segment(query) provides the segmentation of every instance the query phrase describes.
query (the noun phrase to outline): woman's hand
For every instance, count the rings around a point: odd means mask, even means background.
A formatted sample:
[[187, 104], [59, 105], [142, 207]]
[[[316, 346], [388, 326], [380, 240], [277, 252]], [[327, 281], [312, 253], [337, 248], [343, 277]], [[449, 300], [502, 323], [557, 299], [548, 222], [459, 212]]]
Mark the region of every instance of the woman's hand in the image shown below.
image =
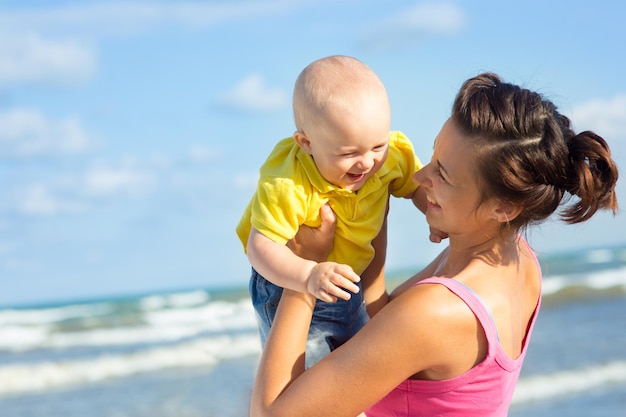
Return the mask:
[[321, 225], [316, 228], [301, 226], [295, 237], [286, 244], [294, 253], [302, 258], [319, 262], [324, 262], [332, 250], [334, 245], [334, 237], [336, 220], [336, 216], [328, 204], [324, 204], [320, 209]]
[[323, 301], [334, 302], [339, 298], [349, 300], [351, 296], [349, 292], [357, 293], [359, 288], [355, 283], [361, 279], [349, 266], [332, 262], [325, 262], [329, 254], [333, 250], [334, 233], [336, 221], [336, 217], [329, 205], [325, 204], [320, 210], [321, 225], [316, 228], [301, 226], [295, 237], [286, 244], [298, 256], [318, 263], [311, 271], [307, 283], [307, 289], [310, 294]]

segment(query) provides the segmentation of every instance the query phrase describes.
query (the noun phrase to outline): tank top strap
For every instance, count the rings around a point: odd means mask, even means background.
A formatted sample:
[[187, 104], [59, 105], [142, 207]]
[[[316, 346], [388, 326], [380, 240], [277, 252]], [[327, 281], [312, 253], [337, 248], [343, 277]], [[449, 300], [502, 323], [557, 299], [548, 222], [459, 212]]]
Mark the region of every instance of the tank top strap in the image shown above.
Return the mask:
[[429, 284], [438, 284], [443, 285], [465, 302], [479, 321], [486, 335], [489, 347], [489, 351], [493, 351], [494, 348], [499, 345], [499, 338], [496, 325], [492, 315], [484, 303], [475, 291], [455, 279], [442, 277], [432, 277], [420, 281], [414, 285]]

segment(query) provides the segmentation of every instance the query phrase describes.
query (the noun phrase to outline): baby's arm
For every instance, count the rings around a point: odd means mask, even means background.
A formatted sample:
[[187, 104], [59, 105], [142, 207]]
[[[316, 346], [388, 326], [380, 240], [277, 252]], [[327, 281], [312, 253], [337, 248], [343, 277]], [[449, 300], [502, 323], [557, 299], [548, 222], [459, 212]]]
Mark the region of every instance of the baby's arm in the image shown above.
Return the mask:
[[387, 239], [387, 217], [389, 206], [387, 204], [387, 211], [385, 214], [385, 219], [377, 237], [371, 242], [375, 252], [374, 257], [369, 265], [361, 275], [364, 298], [369, 316], [372, 317], [388, 303], [388, 294], [385, 287], [384, 268], [386, 259]]
[[[263, 276], [276, 285], [297, 291], [311, 294], [323, 301], [334, 302], [338, 298], [346, 300], [350, 298], [350, 294], [341, 288], [356, 293], [360, 290], [354, 283], [359, 281], [360, 277], [348, 266], [331, 262], [317, 262], [305, 259], [297, 255], [287, 246], [273, 241], [253, 228], [250, 234], [247, 247], [248, 257], [253, 267]], [[332, 215], [332, 210], [327, 207], [322, 209], [326, 216]]]

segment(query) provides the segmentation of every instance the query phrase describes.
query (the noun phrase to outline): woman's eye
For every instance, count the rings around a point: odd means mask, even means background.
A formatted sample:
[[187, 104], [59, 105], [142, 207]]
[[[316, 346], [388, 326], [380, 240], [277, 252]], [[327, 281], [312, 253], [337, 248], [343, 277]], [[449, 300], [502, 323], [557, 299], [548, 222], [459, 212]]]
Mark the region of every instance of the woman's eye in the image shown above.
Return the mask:
[[447, 181], [444, 177], [440, 168], [436, 168], [437, 175], [438, 175], [440, 179], [447, 183]]

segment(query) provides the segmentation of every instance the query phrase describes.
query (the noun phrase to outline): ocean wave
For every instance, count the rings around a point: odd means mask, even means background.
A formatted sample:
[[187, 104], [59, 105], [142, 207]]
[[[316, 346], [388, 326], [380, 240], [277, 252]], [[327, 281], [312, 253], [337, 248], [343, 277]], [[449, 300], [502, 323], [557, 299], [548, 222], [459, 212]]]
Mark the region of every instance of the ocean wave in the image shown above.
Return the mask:
[[543, 281], [543, 294], [544, 296], [553, 294], [573, 286], [582, 286], [587, 287], [592, 290], [600, 290], [618, 287], [622, 287], [626, 290], [626, 267], [611, 269], [592, 273], [575, 275], [560, 275], [545, 277]]
[[154, 310], [158, 310], [166, 308], [174, 308], [193, 307], [207, 303], [210, 299], [210, 295], [205, 290], [194, 290], [196, 291], [167, 294], [162, 294], [147, 296], [141, 299], [140, 302], [142, 309], [147, 311]]
[[109, 379], [126, 377], [137, 374], [171, 368], [204, 367], [212, 366], [223, 360], [251, 355], [258, 355], [260, 351], [260, 343], [256, 332], [254, 335], [222, 336], [211, 338], [203, 338], [173, 346], [141, 350], [129, 354], [105, 355], [84, 360], [51, 361], [33, 364], [17, 364], [0, 367], [0, 397], [5, 396], [47, 391], [101, 381]]
[[617, 361], [615, 362], [572, 370], [563, 371], [555, 373], [522, 378], [518, 382], [513, 399], [513, 404], [518, 404], [547, 399], [579, 393], [606, 385], [626, 382], [626, 361]]
[[[170, 343], [211, 334], [256, 331], [256, 320], [250, 300], [240, 289], [229, 292], [224, 292], [219, 298], [204, 290], [198, 290], [165, 294], [149, 295], [133, 298], [72, 304], [64, 306], [0, 310], [0, 353], [69, 348], [125, 346]], [[544, 306], [577, 302], [584, 299], [596, 299], [604, 297], [624, 296], [626, 292], [626, 266], [575, 274], [553, 275], [544, 277], [543, 288]], [[607, 254], [590, 253], [586, 262], [607, 260]]]
[[590, 250], [584, 254], [583, 259], [586, 262], [590, 264], [603, 264], [611, 262], [619, 258], [620, 254], [613, 251], [609, 249], [596, 249]]
[[[204, 338], [173, 346], [142, 350], [128, 354], [113, 355], [109, 354], [94, 358], [78, 360], [54, 361], [32, 364], [19, 364], [0, 367], [0, 397], [14, 396], [51, 391], [59, 389], [70, 389], [76, 386], [145, 373], [175, 368], [210, 367], [225, 360], [260, 354], [260, 345], [257, 334], [234, 336], [222, 336], [214, 338]], [[626, 361], [616, 361], [609, 363], [559, 372], [523, 377], [519, 381], [511, 404], [518, 405], [580, 393], [592, 389], [626, 382]]]
[[[71, 313], [72, 319], [81, 323], [68, 326], [64, 324], [71, 314], [62, 307], [56, 317], [62, 321], [56, 323], [48, 318], [39, 324], [29, 318], [43, 314], [37, 311], [23, 311], [23, 316], [14, 313], [10, 316], [5, 316], [5, 324], [0, 326], [3, 336], [0, 340], [0, 351], [13, 352], [21, 352], [39, 349], [52, 349], [82, 347], [100, 347], [170, 342], [199, 336], [206, 333], [213, 333], [256, 330], [256, 323], [251, 303], [246, 299], [235, 302], [216, 301], [194, 307], [184, 308], [168, 308], [160, 310], [152, 310], [154, 303], [148, 311], [144, 310], [146, 298], [138, 301], [143, 306], [134, 319], [121, 319], [107, 309], [109, 317], [105, 320], [97, 315], [103, 308], [99, 305], [92, 311], [87, 308], [81, 307], [82, 316]], [[128, 312], [118, 312], [118, 316], [128, 315]], [[124, 321], [131, 321], [133, 325], [124, 325]], [[72, 311], [71, 307], [64, 307]]]
[[545, 304], [574, 302], [583, 299], [595, 299], [610, 296], [623, 296], [626, 292], [626, 267], [596, 271], [592, 273], [586, 273], [567, 275], [556, 275], [543, 278], [542, 291], [543, 299]]
[[20, 309], [10, 309], [0, 310], [0, 327], [10, 325], [36, 325], [59, 322], [65, 320], [82, 317], [91, 317], [110, 314], [114, 312], [114, 305], [109, 302], [98, 302], [96, 303], [89, 303], [73, 304], [64, 306], [44, 308]]

